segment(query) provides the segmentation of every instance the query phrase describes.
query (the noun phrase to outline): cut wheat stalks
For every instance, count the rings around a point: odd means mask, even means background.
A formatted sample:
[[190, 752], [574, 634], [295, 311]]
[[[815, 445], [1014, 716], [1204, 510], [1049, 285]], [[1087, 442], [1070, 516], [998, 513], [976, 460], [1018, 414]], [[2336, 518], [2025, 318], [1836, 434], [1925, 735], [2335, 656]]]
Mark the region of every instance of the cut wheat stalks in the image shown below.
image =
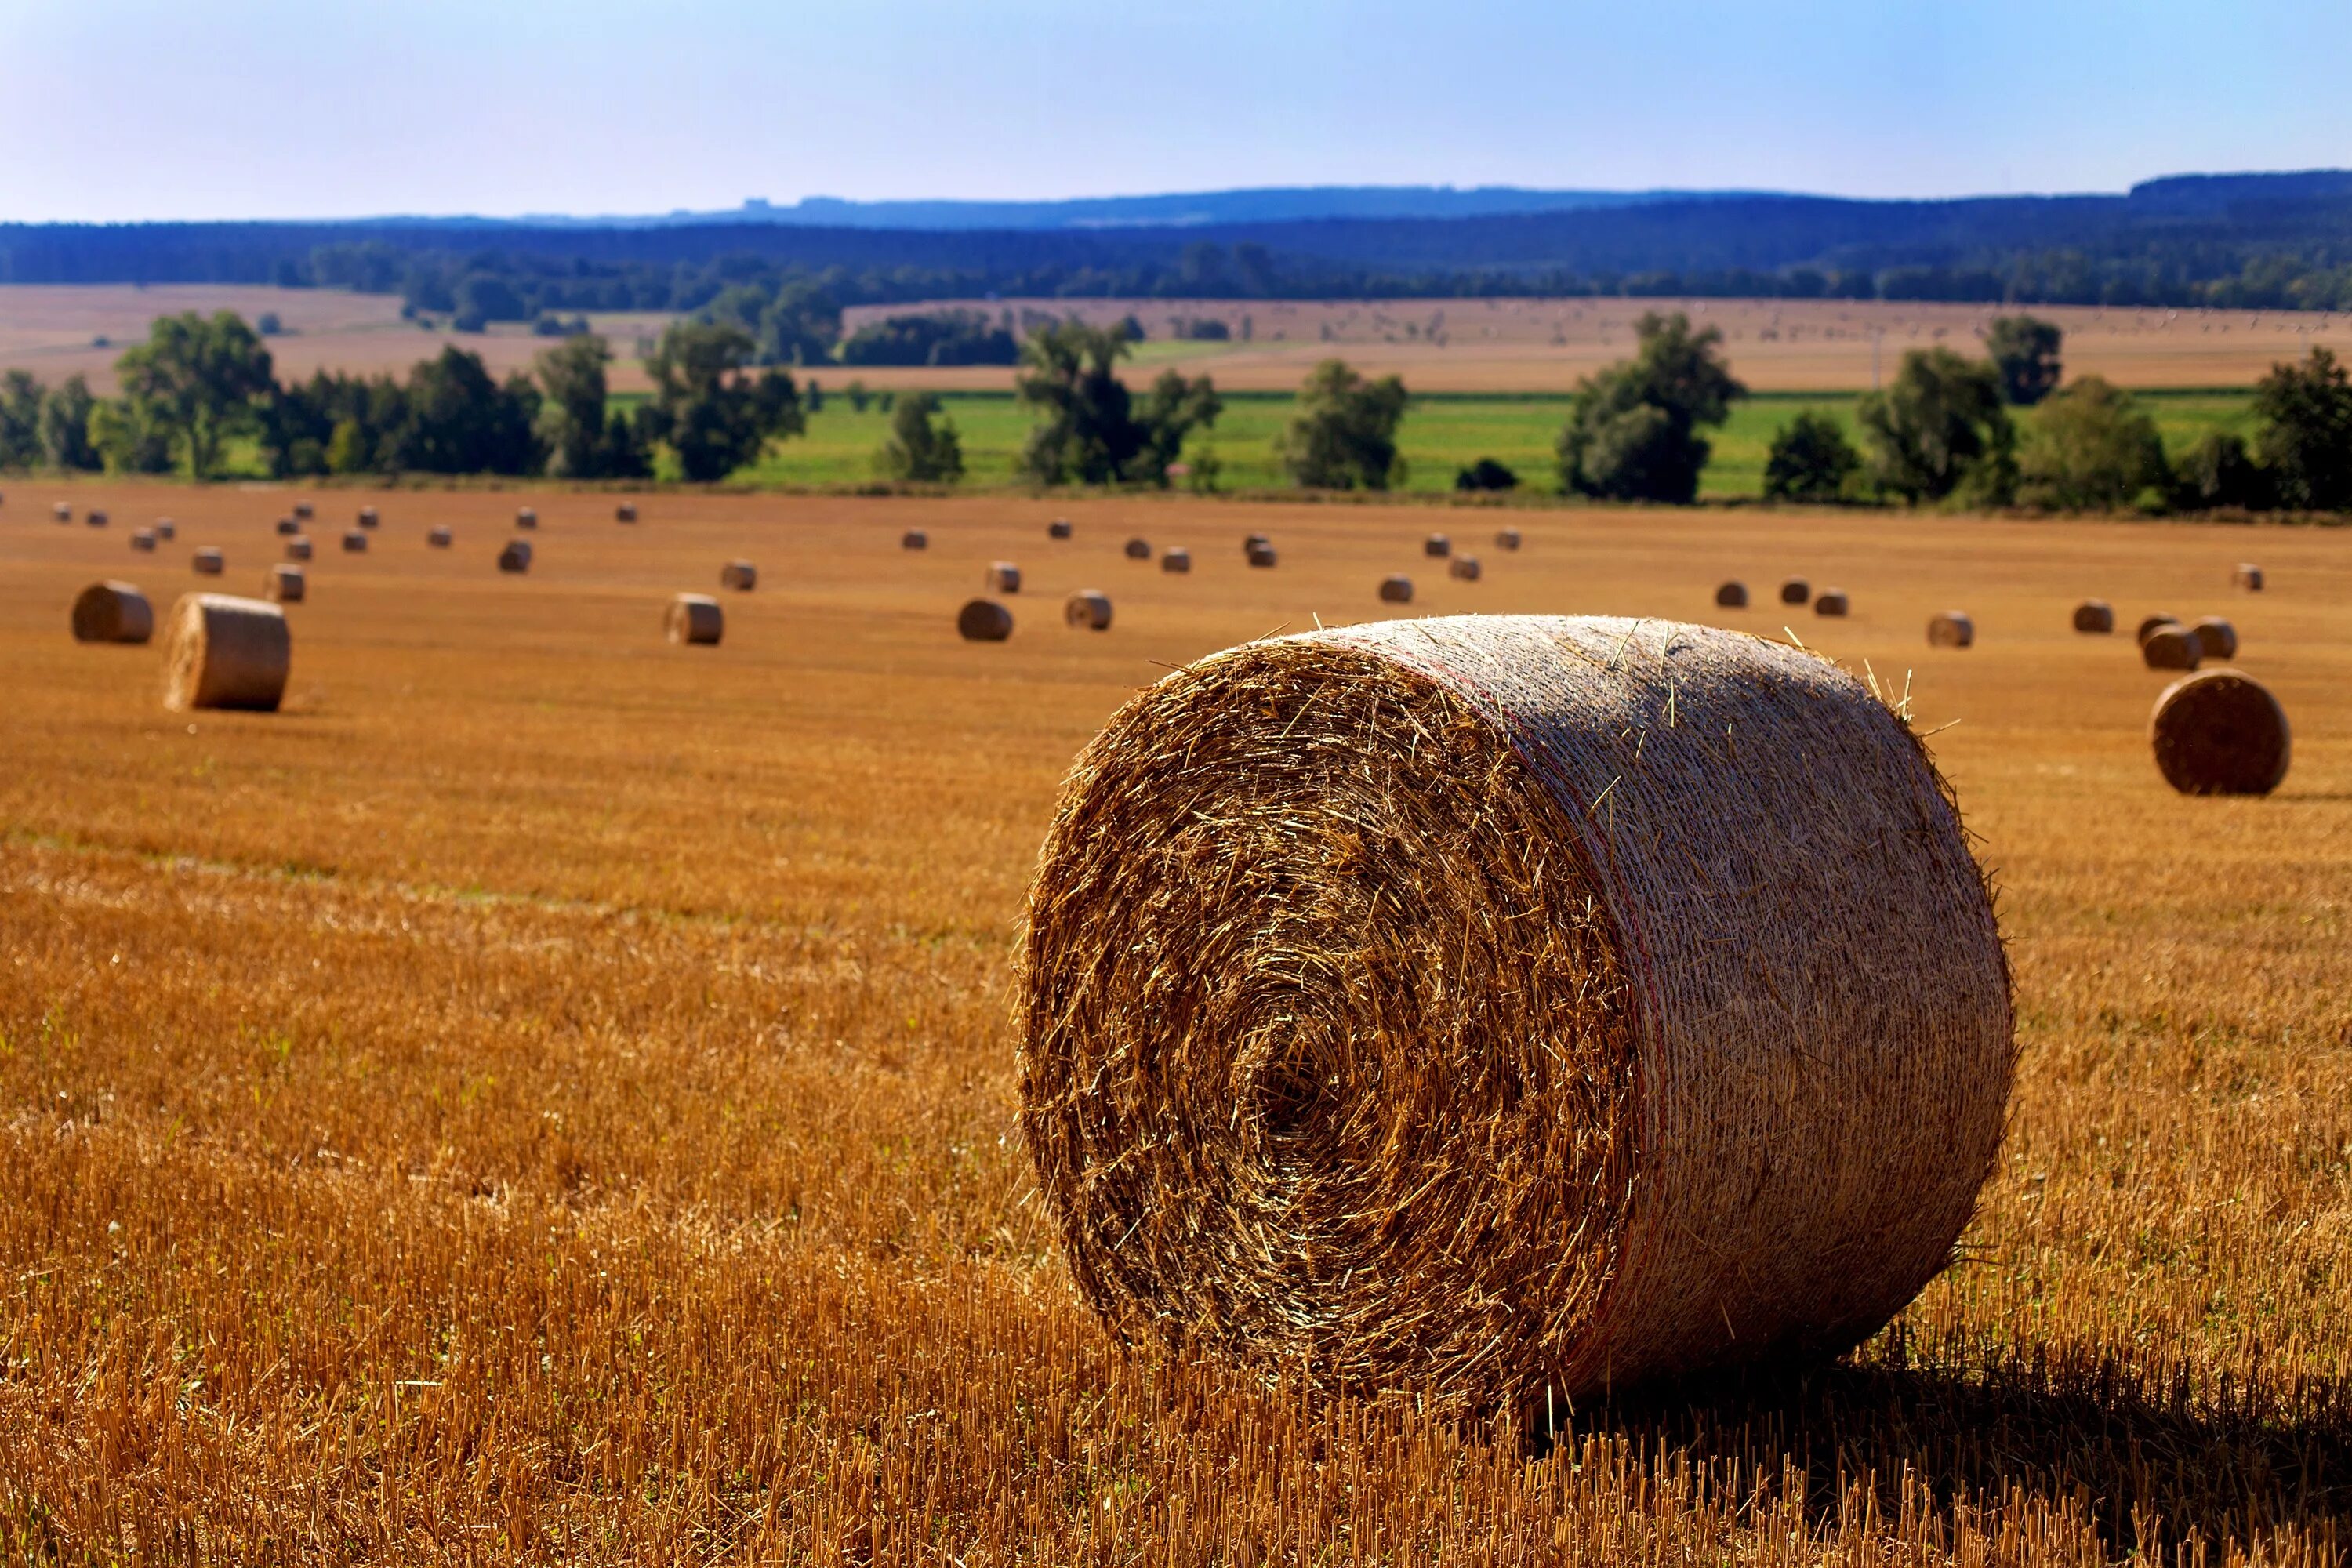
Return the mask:
[[2265, 687], [2237, 670], [2221, 669], [2194, 674], [2169, 686], [2159, 697], [2151, 714], [2149, 739], [2161, 775], [2179, 793], [2193, 795], [2266, 795], [2276, 789], [2287, 773], [2291, 754], [2291, 732], [2282, 707]]
[[724, 609], [715, 596], [680, 592], [666, 607], [663, 625], [667, 640], [672, 645], [715, 646], [720, 643], [724, 630]]
[[290, 634], [281, 609], [265, 601], [204, 593], [183, 595], [170, 613], [166, 639], [164, 705], [171, 710], [230, 709], [274, 711], [280, 704], [290, 667]]
[[107, 580], [87, 586], [74, 599], [69, 615], [70, 631], [75, 641], [142, 645], [151, 640], [155, 620], [151, 604], [136, 585], [118, 580]]

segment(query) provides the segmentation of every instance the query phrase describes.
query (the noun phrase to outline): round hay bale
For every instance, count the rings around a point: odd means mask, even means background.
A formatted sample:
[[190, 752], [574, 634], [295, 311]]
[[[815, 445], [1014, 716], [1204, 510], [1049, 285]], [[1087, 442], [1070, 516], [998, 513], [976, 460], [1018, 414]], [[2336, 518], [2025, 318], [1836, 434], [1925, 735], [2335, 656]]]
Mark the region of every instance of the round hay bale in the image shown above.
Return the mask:
[[145, 645], [153, 633], [154, 618], [151, 604], [137, 586], [123, 581], [109, 580], [89, 585], [75, 597], [68, 616], [73, 638], [77, 641]]
[[1930, 618], [1927, 626], [1927, 640], [1930, 647], [1938, 647], [1965, 648], [1972, 647], [1975, 634], [1972, 617], [1968, 613], [1954, 610], [1939, 613]]
[[170, 541], [176, 539], [176, 523], [172, 518], [159, 519], [154, 527], [155, 533], [160, 540]]
[[2097, 635], [2111, 634], [2116, 626], [2113, 607], [2105, 600], [2089, 599], [2078, 605], [2073, 613], [2072, 627], [2078, 633]]
[[2144, 646], [2150, 637], [2162, 630], [2176, 627], [2179, 625], [2177, 618], [2168, 614], [2159, 613], [2144, 617], [2136, 629], [2136, 641]]
[[615, 507], [615, 522], [625, 524], [633, 524], [638, 521], [638, 512], [635, 504], [629, 502], [620, 502]]
[[1495, 542], [1497, 547], [1507, 551], [1516, 552], [1522, 548], [1522, 531], [1517, 528], [1505, 528], [1498, 531], [1495, 537]]
[[301, 565], [280, 563], [273, 565], [265, 595], [268, 599], [281, 604], [305, 601], [307, 595], [306, 571]]
[[534, 509], [528, 507], [524, 507], [518, 510], [514, 520], [516, 527], [520, 530], [537, 530], [539, 521]]
[[2257, 563], [2241, 563], [2235, 566], [2232, 575], [2232, 585], [2247, 591], [2259, 592], [2264, 588], [2264, 576], [2263, 569]]
[[716, 646], [721, 641], [724, 628], [724, 610], [717, 599], [709, 595], [680, 592], [667, 606], [663, 621], [667, 641], [673, 645]]
[[1832, 618], [1843, 618], [1850, 616], [1850, 599], [1843, 590], [1828, 587], [1816, 596], [1813, 606], [1818, 616]]
[[294, 503], [291, 513], [295, 519], [301, 521], [308, 521], [313, 520], [314, 514], [313, 503], [304, 500]]
[[1833, 1355], [1870, 1336], [1945, 1267], [1996, 1157], [2016, 1058], [2007, 967], [1990, 902], [1950, 797], [1917, 741], [1860, 681], [1805, 650], [1715, 628], [1601, 617], [1465, 616], [1329, 629], [1232, 648], [1163, 679], [1128, 704], [1079, 757], [1040, 857], [1017, 977], [1021, 1128], [1077, 1288], [1116, 1331], [1351, 1389], [1411, 1386], [1438, 1409], [1472, 1410], [1740, 1363]]
[[1192, 569], [1192, 559], [1187, 549], [1183, 547], [1170, 547], [1163, 552], [1160, 560], [1160, 567], [1163, 573], [1188, 574]]
[[380, 527], [380, 515], [377, 509], [372, 506], [360, 508], [356, 519], [359, 527], [368, 530], [374, 530]]
[[225, 557], [223, 552], [216, 547], [200, 547], [193, 552], [191, 563], [193, 571], [198, 574], [219, 575], [225, 571]]
[[91, 509], [86, 515], [86, 525], [92, 528], [103, 528], [109, 526], [110, 520], [108, 511], [99, 509]]
[[756, 566], [747, 560], [737, 559], [730, 562], [722, 568], [720, 585], [724, 588], [740, 592], [752, 591], [756, 586], [758, 575]]
[[2154, 630], [2140, 644], [2144, 663], [2149, 669], [2196, 670], [2202, 659], [2202, 646], [2193, 632], [2177, 624], [2168, 624]]
[[531, 563], [532, 551], [529, 542], [519, 540], [509, 540], [501, 549], [497, 561], [498, 569], [502, 573], [520, 574], [527, 573]]
[[1277, 565], [1277, 554], [1271, 543], [1261, 543], [1252, 547], [1247, 555], [1247, 564], [1254, 568], [1272, 568]]
[[1379, 585], [1378, 595], [1381, 602], [1394, 604], [1410, 604], [1413, 595], [1413, 585], [1409, 576], [1392, 574], [1383, 578]]
[[1716, 591], [1714, 603], [1717, 607], [1746, 608], [1748, 604], [1748, 592], [1744, 584], [1734, 579], [1720, 584]]
[[289, 562], [307, 562], [313, 558], [314, 549], [313, 542], [309, 537], [299, 535], [286, 540], [284, 546], [284, 555]]
[[1007, 606], [982, 597], [967, 602], [959, 613], [957, 626], [960, 635], [966, 640], [987, 641], [1003, 641], [1009, 637], [1013, 629], [1013, 616]]
[[2149, 739], [2160, 773], [2179, 792], [2191, 795], [2267, 795], [2276, 788], [2289, 770], [2291, 732], [2283, 709], [2266, 687], [2235, 670], [2219, 669], [2194, 674], [2171, 685], [2158, 697], [2150, 719]]
[[1147, 540], [1138, 537], [1128, 540], [1123, 548], [1125, 556], [1130, 560], [1148, 561], [1151, 557], [1152, 548]]
[[59, 523], [70, 522], [72, 516], [72, 509], [69, 503], [63, 501], [53, 502], [52, 512], [53, 521]]
[[454, 540], [453, 531], [447, 526], [436, 526], [427, 532], [427, 542], [429, 547], [445, 549], [452, 546]]
[[274, 531], [280, 536], [291, 536], [301, 532], [300, 525], [292, 516], [284, 516], [275, 521]]
[[2234, 658], [2239, 647], [2239, 641], [2232, 624], [2221, 617], [2207, 616], [2191, 623], [2187, 629], [2199, 642], [2201, 660]]
[[275, 711], [280, 703], [290, 667], [290, 633], [281, 609], [268, 602], [214, 594], [184, 595], [170, 614], [166, 640], [164, 705], [170, 710], [227, 709]]
[[1245, 557], [1252, 552], [1261, 548], [1271, 548], [1271, 541], [1269, 536], [1264, 533], [1251, 533], [1244, 538], [1244, 552]]
[[984, 586], [992, 591], [1006, 594], [1019, 593], [1021, 583], [1021, 572], [1016, 564], [1002, 561], [990, 563], [984, 574]]
[[369, 535], [362, 530], [345, 531], [341, 538], [341, 548], [344, 552], [351, 553], [365, 552], [369, 547]]
[[1102, 631], [1110, 628], [1113, 614], [1112, 602], [1107, 595], [1096, 590], [1082, 590], [1070, 595], [1065, 605], [1066, 623], [1069, 627]]
[[1442, 533], [1431, 533], [1424, 541], [1424, 556], [1431, 558], [1445, 558], [1451, 554], [1452, 546], [1449, 536]]
[[156, 549], [157, 538], [154, 529], [150, 528], [134, 530], [130, 536], [130, 545], [135, 552], [152, 552]]
[[902, 550], [912, 551], [919, 551], [926, 550], [928, 546], [928, 536], [925, 531], [919, 529], [909, 529], [903, 533], [900, 541]]
[[1811, 596], [1810, 584], [1805, 579], [1790, 578], [1783, 582], [1780, 589], [1780, 599], [1782, 604], [1791, 605], [1801, 605], [1806, 604]]
[[1073, 536], [1073, 527], [1068, 519], [1055, 519], [1049, 522], [1048, 529], [1049, 538], [1056, 540], [1070, 540]]
[[1480, 579], [1482, 571], [1481, 563], [1475, 556], [1465, 554], [1452, 557], [1449, 567], [1449, 575], [1455, 579], [1474, 582]]

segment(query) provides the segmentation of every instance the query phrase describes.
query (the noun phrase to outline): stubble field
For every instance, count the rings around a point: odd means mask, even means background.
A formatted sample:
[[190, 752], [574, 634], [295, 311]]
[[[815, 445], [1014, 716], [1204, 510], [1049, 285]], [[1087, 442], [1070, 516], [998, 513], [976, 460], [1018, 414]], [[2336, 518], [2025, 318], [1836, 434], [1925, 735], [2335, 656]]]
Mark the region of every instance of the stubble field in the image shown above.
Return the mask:
[[[1526, 549], [1497, 552], [1478, 512], [1388, 506], [653, 496], [633, 529], [591, 495], [331, 491], [320, 502], [288, 710], [273, 717], [162, 711], [158, 651], [69, 643], [65, 605], [85, 582], [127, 576], [165, 608], [201, 544], [226, 550], [228, 591], [258, 591], [288, 491], [12, 484], [0, 511], [0, 1558], [492, 1562], [2095, 1562], [2135, 1552], [2333, 1563], [2352, 1544], [2352, 539], [2335, 531], [1835, 516], [1514, 510]], [[1165, 668], [1266, 632], [1375, 616], [1374, 584], [1395, 569], [1416, 576], [1416, 611], [1584, 611], [1713, 620], [1712, 584], [1743, 576], [1760, 606], [1725, 624], [1806, 640], [1909, 695], [2001, 886], [2024, 1053], [2008, 1143], [1958, 1264], [1850, 1363], [1801, 1380], [1629, 1395], [1612, 1405], [1446, 1428], [1395, 1400], [1331, 1403], [1107, 1340], [1071, 1292], [1016, 1134], [1007, 956], [1060, 771], [1120, 700]], [[2160, 684], [2123, 638], [2073, 635], [2066, 611], [2094, 593], [2119, 615], [2227, 613], [2297, 727], [2293, 773], [2269, 801], [2187, 800], [2158, 781], [2141, 731]], [[761, 568], [716, 649], [664, 647], [660, 607], [741, 554]], [[993, 558], [1025, 568], [1009, 644], [961, 644], [950, 620]], [[1791, 572], [1853, 595], [1846, 623], [1781, 611], [1768, 589]], [[1434, 578], [1417, 542], [1433, 526], [1478, 550], [1485, 582]], [[542, 518], [529, 577], [491, 571], [519, 499]], [[1109, 633], [1066, 631], [1059, 600], [1084, 586], [1115, 597]], [[1974, 612], [1979, 647], [1930, 652], [1923, 622], [1947, 605]], [[1129, 533], [1192, 550], [1189, 578], [1120, 557]], [[332, 545], [363, 500], [385, 519], [364, 556]], [[163, 513], [181, 528], [154, 558], [131, 554], [124, 535]], [[48, 521], [57, 497], [111, 510], [108, 530]], [[1240, 539], [1271, 532], [1283, 564], [1251, 572]], [[2228, 588], [2238, 559], [2269, 570], [2260, 596]]]

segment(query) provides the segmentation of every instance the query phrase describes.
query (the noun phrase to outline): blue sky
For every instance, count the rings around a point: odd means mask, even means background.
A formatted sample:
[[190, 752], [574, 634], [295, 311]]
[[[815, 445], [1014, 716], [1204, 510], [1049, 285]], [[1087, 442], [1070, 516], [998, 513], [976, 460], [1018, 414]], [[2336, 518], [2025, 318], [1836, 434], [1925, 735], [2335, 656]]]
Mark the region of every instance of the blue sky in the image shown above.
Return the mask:
[[645, 212], [731, 205], [751, 195], [1039, 197], [1296, 184], [1761, 186], [1870, 195], [2112, 189], [2158, 173], [2352, 164], [2352, 4], [1985, 0], [1746, 5], [1683, 0], [1238, 3], [1121, 5], [1111, 0], [834, 0], [826, 5], [578, 0], [563, 5], [345, 0], [0, 0], [0, 93], [8, 128], [0, 163], [0, 220], [340, 216], [393, 213]]

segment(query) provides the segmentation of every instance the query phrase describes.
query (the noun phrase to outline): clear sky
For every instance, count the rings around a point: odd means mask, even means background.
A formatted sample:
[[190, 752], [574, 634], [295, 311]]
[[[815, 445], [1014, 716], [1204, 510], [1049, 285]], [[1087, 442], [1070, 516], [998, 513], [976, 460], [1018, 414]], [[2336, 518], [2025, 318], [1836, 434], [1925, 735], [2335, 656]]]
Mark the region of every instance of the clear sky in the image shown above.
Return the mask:
[[1503, 184], [1573, 187], [1753, 186], [1870, 195], [2116, 189], [2154, 174], [2352, 164], [2352, 3], [2342, 0], [1785, 0], [1775, 5], [1685, 0], [1439, 0], [1379, 5], [1321, 0], [828, 0], [820, 5], [741, 0], [0, 0], [0, 220], [656, 211], [730, 206], [748, 197], [1044, 197], [1301, 184]]

